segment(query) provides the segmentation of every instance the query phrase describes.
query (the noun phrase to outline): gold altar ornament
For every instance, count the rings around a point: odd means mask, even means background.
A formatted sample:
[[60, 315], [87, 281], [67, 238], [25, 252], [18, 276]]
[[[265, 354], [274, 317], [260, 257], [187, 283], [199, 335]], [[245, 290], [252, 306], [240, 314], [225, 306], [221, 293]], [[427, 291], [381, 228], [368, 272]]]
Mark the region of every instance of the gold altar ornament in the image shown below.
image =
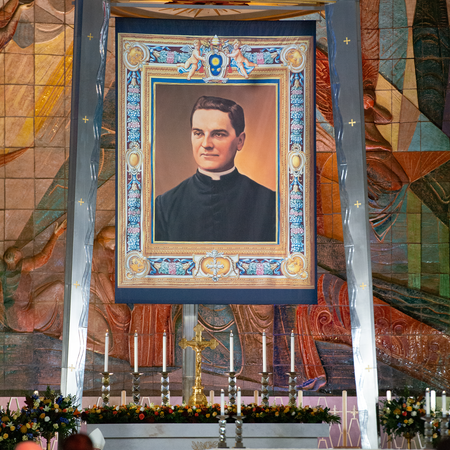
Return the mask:
[[207, 399], [203, 392], [204, 387], [201, 383], [201, 373], [202, 351], [208, 347], [209, 347], [213, 350], [217, 347], [218, 341], [212, 338], [210, 341], [203, 340], [202, 335], [204, 328], [199, 323], [194, 327], [195, 337], [188, 341], [184, 337], [179, 344], [182, 349], [186, 349], [188, 347], [192, 348], [196, 353], [196, 370], [195, 383], [193, 387], [193, 393], [190, 397], [188, 403], [189, 406], [200, 405], [207, 405]]

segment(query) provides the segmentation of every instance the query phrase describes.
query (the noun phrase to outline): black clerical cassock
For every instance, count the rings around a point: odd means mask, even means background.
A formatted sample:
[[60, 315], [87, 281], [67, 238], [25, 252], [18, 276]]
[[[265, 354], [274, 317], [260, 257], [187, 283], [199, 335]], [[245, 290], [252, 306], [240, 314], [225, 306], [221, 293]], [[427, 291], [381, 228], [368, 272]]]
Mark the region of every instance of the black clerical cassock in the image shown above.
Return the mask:
[[274, 192], [239, 173], [237, 169], [231, 173], [221, 176], [219, 180], [214, 180], [208, 176], [198, 172], [171, 190], [156, 198], [155, 209], [155, 241], [174, 241], [201, 242], [205, 241], [220, 242], [273, 242], [276, 238], [276, 197]]

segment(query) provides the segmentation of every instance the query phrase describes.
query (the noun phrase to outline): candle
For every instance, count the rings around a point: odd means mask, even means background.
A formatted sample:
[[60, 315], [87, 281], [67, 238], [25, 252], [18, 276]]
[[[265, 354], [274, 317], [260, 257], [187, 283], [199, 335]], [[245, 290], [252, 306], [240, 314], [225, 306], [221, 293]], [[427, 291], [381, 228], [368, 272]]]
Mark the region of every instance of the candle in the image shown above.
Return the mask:
[[443, 391], [442, 394], [442, 417], [446, 417], [447, 416], [446, 401], [446, 391]]
[[230, 372], [234, 372], [234, 340], [233, 333], [231, 330], [230, 335]]
[[214, 390], [210, 390], [210, 405], [213, 405], [214, 403]]
[[108, 331], [106, 331], [105, 338], [105, 348], [104, 367], [104, 371], [105, 373], [108, 372], [108, 360], [109, 342], [109, 336]]
[[425, 399], [425, 405], [426, 415], [429, 416], [430, 416], [430, 392], [429, 388], [426, 388]]
[[303, 401], [303, 391], [299, 390], [298, 393], [297, 402], [297, 406], [298, 408], [302, 407]]
[[434, 412], [435, 412], [436, 408], [436, 392], [435, 390], [431, 390], [431, 402], [430, 400], [431, 406], [431, 411]]
[[293, 331], [292, 329], [291, 336], [291, 372], [295, 372], [295, 340]]
[[137, 331], [135, 331], [134, 338], [134, 372], [137, 373], [138, 371], [138, 336]]
[[167, 371], [167, 361], [166, 357], [167, 349], [167, 339], [166, 332], [164, 329], [163, 338], [163, 366], [162, 371], [165, 372]]
[[263, 360], [263, 367], [262, 371], [264, 372], [267, 372], [266, 359], [266, 336], [265, 331], [263, 331], [262, 338], [262, 342]]
[[225, 396], [224, 391], [225, 390], [221, 389], [221, 401], [220, 405], [221, 409], [221, 415], [224, 416], [225, 414], [224, 408], [225, 404]]
[[254, 393], [254, 404], [257, 405], [258, 405], [259, 395], [259, 394], [258, 390], [255, 390]]
[[390, 389], [389, 391], [388, 389], [386, 392], [386, 400], [390, 402], [392, 398], [391, 393]]
[[126, 405], [126, 390], [122, 390], [121, 393], [121, 405]]
[[237, 415], [240, 416], [241, 414], [241, 392], [240, 387], [238, 387], [237, 396]]

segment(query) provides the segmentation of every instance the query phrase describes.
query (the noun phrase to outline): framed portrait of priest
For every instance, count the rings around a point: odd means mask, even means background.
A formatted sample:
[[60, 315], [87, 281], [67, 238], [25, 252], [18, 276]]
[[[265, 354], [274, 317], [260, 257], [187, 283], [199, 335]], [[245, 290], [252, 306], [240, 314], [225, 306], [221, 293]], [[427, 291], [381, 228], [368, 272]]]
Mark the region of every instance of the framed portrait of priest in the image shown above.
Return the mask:
[[315, 59], [314, 23], [273, 23], [156, 21], [136, 19], [116, 19], [117, 71], [117, 118], [116, 301], [134, 303], [312, 303], [316, 302], [315, 137]]

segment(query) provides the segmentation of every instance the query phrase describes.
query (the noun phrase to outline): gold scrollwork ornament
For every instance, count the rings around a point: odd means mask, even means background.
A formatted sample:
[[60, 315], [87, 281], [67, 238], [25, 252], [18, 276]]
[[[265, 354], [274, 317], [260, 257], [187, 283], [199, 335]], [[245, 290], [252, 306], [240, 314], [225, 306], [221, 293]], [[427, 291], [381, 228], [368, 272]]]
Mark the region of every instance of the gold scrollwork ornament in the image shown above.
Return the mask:
[[143, 159], [143, 153], [141, 149], [132, 149], [127, 152], [126, 157], [126, 161], [129, 169], [131, 173], [137, 173], [140, 169], [142, 165]]
[[147, 47], [140, 43], [125, 41], [123, 47], [123, 57], [124, 65], [130, 70], [134, 71], [142, 67], [145, 62], [150, 58], [150, 53]]
[[295, 175], [299, 175], [304, 172], [303, 171], [306, 163], [306, 157], [304, 153], [300, 151], [293, 151], [289, 153], [288, 157], [289, 161], [289, 166], [291, 173]]
[[147, 275], [150, 268], [150, 264], [148, 260], [144, 258], [142, 254], [136, 251], [133, 251], [128, 254], [126, 258], [126, 275], [128, 279], [137, 278], [141, 278]]
[[194, 260], [196, 264], [194, 275], [194, 277], [206, 277], [210, 278], [215, 282], [219, 281], [220, 278], [233, 277], [238, 277], [238, 272], [236, 269], [236, 263], [238, 259], [238, 255], [224, 255], [224, 253], [214, 250], [203, 255], [194, 255]]
[[310, 276], [306, 270], [307, 264], [306, 260], [302, 254], [298, 253], [293, 253], [282, 262], [281, 266], [281, 270], [284, 276], [288, 278], [295, 279], [300, 279], [305, 280]]
[[300, 72], [304, 69], [306, 61], [307, 44], [303, 43], [295, 46], [295, 44], [284, 47], [281, 53], [281, 59], [283, 63], [289, 67], [290, 71], [296, 73]]

